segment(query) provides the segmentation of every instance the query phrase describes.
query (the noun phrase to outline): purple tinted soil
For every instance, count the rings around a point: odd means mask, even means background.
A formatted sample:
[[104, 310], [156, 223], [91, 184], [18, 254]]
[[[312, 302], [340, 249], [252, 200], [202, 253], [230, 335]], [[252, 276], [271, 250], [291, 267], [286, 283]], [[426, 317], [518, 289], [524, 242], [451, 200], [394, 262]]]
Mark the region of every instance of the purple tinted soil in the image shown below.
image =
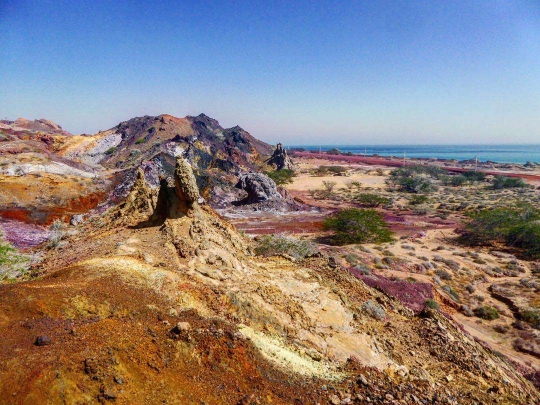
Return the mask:
[[362, 280], [370, 287], [375, 288], [397, 299], [404, 305], [417, 313], [421, 312], [424, 308], [425, 301], [434, 298], [433, 290], [431, 284], [427, 283], [403, 281], [395, 281], [381, 276], [373, 275], [365, 275], [352, 267], [348, 270], [356, 277]]
[[4, 219], [0, 218], [0, 228], [4, 234], [4, 238], [17, 248], [22, 249], [34, 247], [44, 242], [49, 238], [50, 232], [47, 228], [33, 224], [29, 224], [18, 221]]

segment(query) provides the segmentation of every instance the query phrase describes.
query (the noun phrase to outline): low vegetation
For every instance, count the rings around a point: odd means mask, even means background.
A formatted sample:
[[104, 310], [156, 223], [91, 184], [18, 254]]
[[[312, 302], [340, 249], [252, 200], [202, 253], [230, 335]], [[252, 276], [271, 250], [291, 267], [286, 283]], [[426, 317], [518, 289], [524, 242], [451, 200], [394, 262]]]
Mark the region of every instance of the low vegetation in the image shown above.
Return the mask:
[[368, 300], [362, 305], [362, 309], [365, 313], [374, 318], [380, 320], [384, 319], [386, 316], [386, 312], [383, 307], [374, 301], [372, 300]]
[[269, 171], [264, 173], [273, 180], [276, 184], [276, 185], [280, 186], [292, 183], [293, 179], [296, 175], [294, 171], [290, 169], [281, 169], [283, 170], [275, 171]]
[[439, 179], [443, 172], [443, 170], [436, 166], [429, 166], [415, 165], [402, 167], [391, 172], [387, 183], [391, 188], [410, 193], [427, 193], [437, 190], [437, 186], [433, 182], [434, 179]]
[[392, 234], [382, 216], [376, 211], [372, 209], [355, 209], [353, 208], [340, 211], [332, 215], [324, 221], [324, 228], [334, 232], [333, 239], [335, 243], [340, 245], [358, 243], [382, 243], [392, 241]]
[[464, 243], [471, 245], [489, 245], [497, 242], [521, 249], [525, 257], [532, 259], [536, 259], [540, 258], [540, 209], [528, 204], [523, 204], [510, 208], [496, 208], [484, 210], [471, 215], [469, 220], [465, 226], [465, 231], [460, 240]]
[[484, 305], [473, 310], [474, 314], [481, 319], [490, 320], [498, 319], [500, 315], [499, 314], [498, 310], [490, 306], [488, 306]]
[[522, 179], [520, 178], [515, 178], [500, 176], [496, 176], [493, 180], [492, 184], [494, 189], [520, 188], [526, 188], [530, 186]]
[[385, 197], [380, 196], [376, 194], [368, 193], [363, 193], [356, 196], [356, 200], [361, 206], [371, 208], [388, 205], [390, 203], [390, 199]]
[[19, 253], [11, 244], [3, 239], [3, 236], [0, 232], [0, 281], [3, 281], [17, 278], [26, 273], [28, 269], [30, 262], [28, 257]]

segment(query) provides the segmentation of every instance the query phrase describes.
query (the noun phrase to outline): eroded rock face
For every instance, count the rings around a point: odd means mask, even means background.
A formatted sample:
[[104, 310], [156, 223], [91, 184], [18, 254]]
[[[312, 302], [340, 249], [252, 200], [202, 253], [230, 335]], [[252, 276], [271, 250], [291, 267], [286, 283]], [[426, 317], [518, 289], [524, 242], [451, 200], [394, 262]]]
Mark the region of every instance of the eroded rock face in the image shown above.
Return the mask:
[[192, 168], [186, 160], [182, 158], [177, 158], [175, 172], [175, 189], [180, 202], [185, 203], [187, 209], [191, 209], [198, 204], [199, 192], [194, 174]]
[[182, 157], [177, 157], [174, 179], [162, 177], [158, 180], [154, 178], [156, 173], [151, 172], [148, 179], [143, 166], [138, 169], [136, 179], [126, 200], [120, 205], [118, 210], [114, 213], [115, 221], [127, 224], [142, 223], [151, 224], [164, 221], [169, 218], [180, 218], [187, 215], [191, 215], [198, 205], [204, 201], [200, 196], [192, 169], [188, 162]]
[[266, 163], [273, 166], [278, 170], [288, 169], [293, 170], [293, 163], [281, 143], [278, 143], [274, 152], [270, 159], [268, 159]]
[[247, 192], [247, 197], [241, 201], [242, 204], [250, 204], [273, 200], [281, 200], [282, 197], [277, 190], [277, 187], [274, 181], [264, 174], [251, 172], [241, 176], [235, 187]]

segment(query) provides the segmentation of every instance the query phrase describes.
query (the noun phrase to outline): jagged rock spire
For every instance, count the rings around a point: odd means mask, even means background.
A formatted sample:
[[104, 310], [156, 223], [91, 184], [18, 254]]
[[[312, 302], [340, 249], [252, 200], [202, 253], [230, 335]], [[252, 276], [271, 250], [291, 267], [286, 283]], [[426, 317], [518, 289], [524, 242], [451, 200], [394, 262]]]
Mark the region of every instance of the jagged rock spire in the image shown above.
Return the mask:
[[278, 143], [275, 150], [270, 158], [265, 162], [268, 164], [276, 167], [276, 170], [290, 169], [291, 171], [293, 168], [293, 163], [281, 143]]

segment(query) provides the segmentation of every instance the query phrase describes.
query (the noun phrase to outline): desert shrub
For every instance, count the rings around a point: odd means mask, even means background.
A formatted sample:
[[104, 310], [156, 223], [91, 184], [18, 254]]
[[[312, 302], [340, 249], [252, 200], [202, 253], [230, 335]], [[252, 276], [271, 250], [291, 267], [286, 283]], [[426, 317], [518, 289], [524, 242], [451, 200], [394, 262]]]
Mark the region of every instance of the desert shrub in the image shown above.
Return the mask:
[[460, 300], [459, 294], [450, 286], [446, 285], [441, 288], [457, 302], [461, 301]]
[[67, 225], [62, 221], [57, 219], [51, 224], [49, 228], [51, 231], [47, 245], [50, 249], [58, 246], [60, 242], [66, 235], [66, 229]]
[[328, 166], [320, 166], [313, 170], [314, 175], [319, 176], [323, 176], [327, 174], [328, 174]]
[[362, 185], [363, 184], [357, 181], [349, 181], [346, 183], [348, 187], [352, 189], [353, 188], [360, 188]]
[[461, 175], [453, 175], [455, 176], [451, 176], [449, 182], [450, 185], [456, 187], [462, 186], [467, 182], [467, 178], [465, 176]]
[[438, 269], [434, 272], [441, 278], [439, 279], [446, 280], [450, 280], [452, 279], [452, 275], [446, 271], [442, 269]]
[[474, 293], [476, 289], [474, 285], [470, 284], [468, 284], [465, 288], [470, 294]]
[[473, 171], [467, 171], [462, 173], [463, 176], [471, 183], [484, 181], [486, 177], [485, 173], [481, 172]]
[[532, 222], [521, 224], [514, 227], [510, 230], [506, 238], [506, 241], [509, 245], [517, 247], [523, 250], [525, 257], [532, 259], [540, 259], [540, 219]]
[[345, 173], [347, 170], [348, 169], [342, 166], [328, 166], [327, 169], [330, 173], [339, 175]]
[[354, 266], [354, 269], [360, 272], [361, 274], [366, 275], [370, 275], [371, 273], [371, 271], [369, 267], [363, 263], [361, 263]]
[[540, 329], [540, 313], [538, 310], [534, 309], [530, 309], [520, 312], [520, 313], [519, 317], [524, 321], [532, 325], [535, 329]]
[[432, 179], [437, 177], [436, 171], [429, 169], [429, 166], [407, 166], [391, 171], [387, 184], [402, 191], [411, 193], [428, 192], [436, 190], [438, 188], [433, 183]]
[[290, 169], [281, 169], [283, 170], [265, 172], [265, 174], [269, 177], [279, 186], [287, 184], [292, 183], [293, 179], [296, 175], [294, 171]]
[[387, 205], [390, 203], [390, 199], [380, 196], [376, 194], [368, 193], [364, 193], [356, 195], [356, 200], [361, 206], [373, 208], [371, 207], [378, 207], [383, 205]]
[[370, 316], [376, 319], [381, 320], [385, 318], [386, 316], [386, 312], [383, 307], [374, 301], [372, 300], [368, 300], [361, 306], [362, 310]]
[[483, 210], [470, 216], [470, 220], [465, 225], [465, 231], [460, 238], [460, 242], [472, 245], [486, 245], [496, 242], [503, 242], [510, 246], [512, 246], [522, 249], [524, 256], [530, 259], [535, 259], [540, 258], [540, 209], [527, 204], [525, 204], [512, 208], [498, 208]]
[[108, 149], [105, 152], [106, 155], [110, 155], [114, 153], [118, 148], [116, 147], [112, 147]]
[[311, 242], [295, 238], [285, 234], [274, 234], [272, 235], [265, 235], [257, 238], [256, 242], [255, 253], [262, 256], [272, 256], [284, 254], [292, 257], [298, 260], [303, 259], [314, 254], [318, 251], [317, 247]]
[[484, 305], [485, 306], [478, 307], [473, 310], [474, 314], [481, 319], [490, 320], [498, 319], [499, 318], [499, 314], [498, 310], [490, 306]]
[[136, 139], [138, 140], [134, 143], [137, 144], [141, 144], [146, 142], [147, 141], [143, 138], [139, 138], [141, 139]]
[[437, 310], [440, 309], [440, 306], [437, 301], [436, 301], [432, 299], [429, 299], [425, 301], [424, 306], [427, 308], [433, 309]]
[[492, 185], [494, 189], [518, 188], [525, 188], [529, 186], [523, 179], [519, 178], [514, 178], [502, 176], [495, 176]]
[[413, 195], [409, 201], [409, 204], [412, 205], [421, 205], [426, 204], [429, 200], [428, 196], [424, 195]]
[[336, 182], [330, 181], [323, 181], [323, 185], [324, 191], [325, 191], [329, 194], [331, 194], [336, 185]]
[[324, 224], [324, 229], [334, 231], [334, 241], [338, 244], [361, 243], [380, 243], [392, 241], [391, 233], [382, 217], [377, 211], [370, 209], [365, 209], [361, 210], [352, 208], [340, 211], [325, 219]]

